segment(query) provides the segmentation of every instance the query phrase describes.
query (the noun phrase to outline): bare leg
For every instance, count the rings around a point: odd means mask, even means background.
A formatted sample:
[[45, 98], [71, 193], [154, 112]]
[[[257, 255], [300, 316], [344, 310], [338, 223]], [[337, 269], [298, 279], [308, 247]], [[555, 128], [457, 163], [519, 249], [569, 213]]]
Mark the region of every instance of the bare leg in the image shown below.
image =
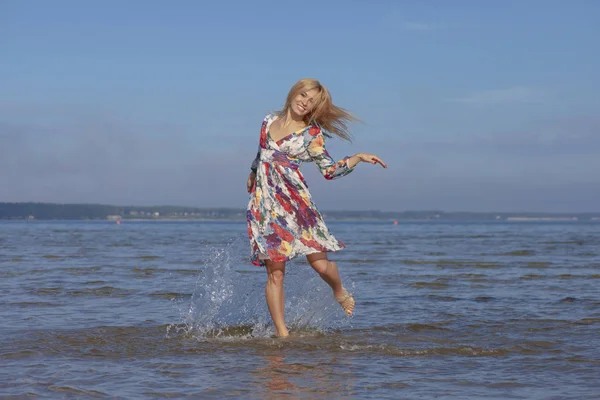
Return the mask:
[[332, 288], [334, 296], [348, 315], [352, 314], [354, 307], [354, 300], [350, 294], [346, 290], [343, 286], [341, 280], [337, 266], [335, 262], [328, 260], [327, 255], [324, 251], [319, 253], [314, 253], [307, 256], [307, 259], [311, 266], [330, 287]]
[[285, 262], [273, 262], [269, 260], [266, 260], [266, 268], [268, 276], [266, 287], [266, 300], [268, 308], [276, 329], [276, 335], [282, 337], [290, 335], [285, 324], [284, 313], [284, 286]]

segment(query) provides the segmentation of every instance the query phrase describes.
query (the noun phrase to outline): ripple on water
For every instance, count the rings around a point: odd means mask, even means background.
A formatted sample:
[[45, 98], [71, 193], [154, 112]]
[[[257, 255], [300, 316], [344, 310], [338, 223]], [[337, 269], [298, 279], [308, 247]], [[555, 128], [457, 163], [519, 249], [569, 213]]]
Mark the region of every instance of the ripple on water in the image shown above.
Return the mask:
[[435, 289], [437, 290], [449, 288], [449, 284], [445, 282], [437, 281], [433, 281], [435, 282], [415, 282], [409, 285], [412, 287], [416, 288], [420, 288]]
[[74, 275], [79, 275], [88, 273], [93, 272], [97, 272], [101, 270], [103, 266], [99, 266], [97, 265], [96, 266], [82, 267], [69, 267], [57, 268], [56, 270], [65, 272], [70, 273]]
[[126, 289], [118, 288], [110, 286], [102, 286], [104, 287], [86, 289], [82, 290], [76, 290], [68, 291], [66, 294], [70, 296], [89, 296], [112, 297], [122, 297], [129, 296], [136, 293], [137, 291], [133, 289]]
[[31, 294], [44, 296], [47, 295], [56, 295], [60, 294], [64, 291], [64, 287], [47, 287], [43, 288], [38, 288], [30, 290]]
[[532, 250], [527, 249], [524, 249], [520, 250], [516, 250], [505, 253], [502, 255], [511, 256], [531, 256], [535, 254], [536, 253]]
[[82, 284], [86, 285], [100, 285], [105, 284], [108, 282], [101, 280], [97, 280], [93, 281], [87, 281]]
[[171, 270], [166, 270], [170, 273], [175, 273], [186, 276], [191, 276], [189, 275], [197, 276], [203, 273], [203, 271], [199, 269], [173, 269]]
[[78, 396], [89, 397], [106, 396], [107, 394], [103, 392], [94, 390], [86, 390], [73, 387], [69, 386], [59, 386], [52, 385], [48, 386], [49, 391], [50, 390], [57, 393], [63, 393], [66, 395], [73, 395]]
[[193, 296], [192, 295], [191, 293], [187, 293], [167, 292], [154, 292], [147, 295], [151, 297], [162, 298], [172, 300], [185, 299], [189, 299]]
[[140, 268], [136, 267], [131, 270], [135, 273], [136, 278], [151, 278], [155, 276], [155, 272], [157, 272], [158, 271], [154, 268]]
[[[151, 359], [157, 356], [166, 357], [179, 354], [200, 353], [221, 353], [229, 347], [236, 348], [242, 347], [247, 350], [260, 352], [270, 348], [287, 348], [318, 353], [325, 351], [335, 354], [337, 352], [351, 352], [366, 355], [375, 354], [400, 357], [409, 356], [417, 357], [443, 355], [486, 357], [506, 356], [510, 354], [555, 351], [555, 344], [550, 342], [529, 342], [516, 346], [503, 347], [499, 346], [484, 347], [473, 345], [458, 344], [452, 345], [450, 340], [443, 346], [428, 346], [419, 348], [398, 346], [391, 337], [389, 342], [376, 344], [363, 338], [364, 331], [356, 330], [323, 332], [317, 329], [297, 329], [291, 331], [291, 336], [285, 339], [277, 339], [263, 334], [256, 336], [256, 326], [233, 326], [207, 331], [200, 338], [192, 332], [186, 331], [184, 325], [179, 332], [171, 325], [142, 327], [127, 326], [121, 327], [101, 327], [84, 329], [32, 331], [18, 338], [12, 339], [9, 347], [28, 350], [10, 351], [0, 353], [0, 359], [30, 357], [34, 356], [59, 354], [70, 357], [117, 358], [134, 356]], [[401, 335], [405, 332], [416, 335], [413, 339], [419, 339], [418, 335], [437, 333], [445, 336], [452, 330], [439, 324], [415, 324], [401, 326], [370, 329], [365, 333], [387, 332]]]
[[523, 280], [534, 280], [543, 279], [547, 277], [541, 275], [535, 274], [527, 274], [522, 276], [518, 279]]
[[553, 264], [551, 262], [539, 261], [531, 261], [526, 264], [526, 268], [546, 268], [548, 267]]
[[581, 240], [575, 240], [571, 241], [545, 241], [540, 243], [542, 244], [561, 245], [576, 245], [581, 246], [585, 244], [585, 241]]
[[451, 296], [446, 296], [434, 295], [430, 294], [426, 296], [427, 299], [439, 301], [456, 301], [460, 300], [459, 298]]
[[414, 324], [407, 324], [405, 327], [406, 330], [414, 332], [435, 331], [450, 331], [450, 329], [449, 329], [437, 324], [430, 324], [416, 323]]
[[572, 323], [578, 325], [587, 325], [600, 324], [600, 318], [583, 318], [578, 321]]
[[490, 262], [476, 262], [472, 264], [471, 264], [474, 268], [491, 269], [502, 268], [502, 266], [498, 264]]
[[24, 308], [47, 307], [59, 307], [65, 304], [61, 303], [43, 302], [29, 302], [25, 301], [23, 302], [10, 302], [6, 304], [9, 306]]

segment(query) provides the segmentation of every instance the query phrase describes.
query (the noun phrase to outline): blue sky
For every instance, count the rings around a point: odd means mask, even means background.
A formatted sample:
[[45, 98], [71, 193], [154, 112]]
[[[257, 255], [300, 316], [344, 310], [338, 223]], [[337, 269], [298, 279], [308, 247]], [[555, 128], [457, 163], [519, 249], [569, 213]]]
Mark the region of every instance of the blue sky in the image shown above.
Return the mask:
[[387, 170], [362, 163], [351, 175], [335, 181], [324, 181], [313, 164], [302, 168], [320, 209], [522, 211], [600, 211], [600, 42], [600, 2], [580, 0], [571, 2], [546, 0], [488, 2], [478, 1], [254, 1], [64, 1], [3, 0], [0, 9], [0, 201], [34, 201], [246, 207], [245, 183], [264, 115], [282, 105], [290, 86], [301, 77], [316, 77], [332, 91], [334, 102], [354, 112], [365, 123], [352, 125], [355, 140], [350, 144], [331, 139], [326, 144], [335, 159], [358, 152], [377, 153], [390, 165]]

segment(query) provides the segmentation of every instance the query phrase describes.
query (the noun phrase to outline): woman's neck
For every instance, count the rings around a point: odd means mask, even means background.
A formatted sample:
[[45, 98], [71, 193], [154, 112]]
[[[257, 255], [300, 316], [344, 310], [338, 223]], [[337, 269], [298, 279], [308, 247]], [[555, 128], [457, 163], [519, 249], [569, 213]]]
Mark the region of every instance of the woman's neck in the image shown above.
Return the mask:
[[307, 125], [303, 117], [298, 115], [289, 110], [289, 108], [283, 117], [283, 121], [282, 121], [284, 126], [296, 125], [301, 126], [305, 126]]

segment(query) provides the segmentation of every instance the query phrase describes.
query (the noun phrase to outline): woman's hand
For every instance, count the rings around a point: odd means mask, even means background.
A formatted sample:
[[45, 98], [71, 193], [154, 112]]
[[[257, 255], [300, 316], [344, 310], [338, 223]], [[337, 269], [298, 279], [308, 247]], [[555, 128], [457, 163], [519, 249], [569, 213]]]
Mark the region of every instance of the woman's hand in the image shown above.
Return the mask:
[[372, 154], [364, 153], [358, 153], [351, 157], [350, 156], [349, 165], [350, 169], [360, 162], [365, 162], [373, 164], [375, 164], [379, 163], [383, 168], [387, 168], [387, 165], [377, 156]]
[[247, 190], [249, 194], [251, 192], [255, 182], [256, 176], [255, 172], [251, 172], [249, 175], [247, 182]]

